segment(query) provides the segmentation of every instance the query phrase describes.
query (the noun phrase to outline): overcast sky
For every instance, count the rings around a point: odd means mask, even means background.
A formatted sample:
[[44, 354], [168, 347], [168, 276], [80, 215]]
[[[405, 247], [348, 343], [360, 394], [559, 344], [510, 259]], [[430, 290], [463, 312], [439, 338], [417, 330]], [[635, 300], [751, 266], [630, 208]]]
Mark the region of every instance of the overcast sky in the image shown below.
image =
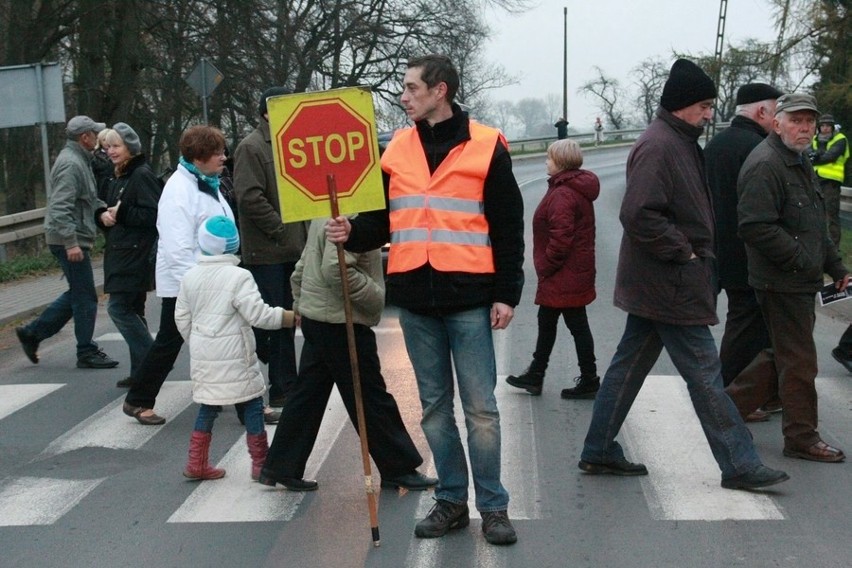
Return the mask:
[[[594, 76], [593, 66], [600, 66], [607, 75], [617, 78], [625, 85], [630, 83], [629, 71], [646, 57], [659, 56], [669, 63], [673, 62], [672, 51], [713, 54], [715, 47], [720, 1], [712, 0], [538, 0], [538, 6], [519, 16], [488, 11], [488, 19], [495, 35], [486, 48], [485, 56], [490, 61], [501, 63], [508, 73], [519, 78], [519, 84], [490, 92], [492, 99], [516, 101], [526, 97], [543, 97], [554, 92], [562, 101], [564, 21], [563, 8], [567, 6], [568, 66], [568, 121], [580, 131], [590, 129], [595, 117], [600, 114], [586, 96], [576, 93], [579, 87]], [[747, 37], [773, 42], [776, 38], [768, 0], [735, 0], [728, 3], [724, 43], [738, 45]]]

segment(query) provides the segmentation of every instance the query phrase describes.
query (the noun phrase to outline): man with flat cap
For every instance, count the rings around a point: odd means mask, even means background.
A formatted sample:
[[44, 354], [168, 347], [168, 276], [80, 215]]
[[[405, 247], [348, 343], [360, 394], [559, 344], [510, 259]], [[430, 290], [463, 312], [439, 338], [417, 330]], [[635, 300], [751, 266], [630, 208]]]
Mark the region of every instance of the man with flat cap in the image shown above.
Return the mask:
[[[770, 346], [769, 335], [753, 290], [748, 284], [747, 264], [745, 246], [737, 234], [737, 179], [741, 168], [747, 157], [772, 129], [776, 101], [783, 93], [770, 85], [762, 83], [751, 83], [741, 86], [737, 91], [735, 116], [728, 128], [715, 135], [705, 147], [708, 181], [712, 192], [716, 226], [716, 252], [720, 288], [725, 290], [728, 302], [725, 328], [720, 347], [723, 384], [727, 386], [762, 350]], [[746, 417], [747, 421], [765, 420], [769, 415], [760, 409]]]
[[119, 364], [102, 352], [93, 338], [98, 305], [98, 297], [94, 281], [90, 252], [96, 238], [95, 209], [107, 206], [98, 199], [95, 179], [91, 165], [92, 154], [97, 142], [97, 133], [105, 128], [105, 124], [96, 122], [87, 116], [81, 115], [70, 119], [66, 127], [67, 142], [57, 157], [51, 170], [44, 225], [46, 243], [62, 269], [69, 288], [61, 295], [35, 320], [15, 330], [26, 355], [33, 363], [39, 363], [38, 348], [40, 342], [56, 334], [73, 318], [76, 340], [77, 367], [97, 369], [113, 368]]
[[[753, 287], [769, 331], [771, 350], [765, 350], [728, 386], [727, 391], [742, 415], [747, 415], [765, 401], [777, 382], [783, 409], [782, 428], [785, 456], [821, 462], [840, 462], [846, 458], [842, 451], [825, 443], [816, 429], [818, 421], [816, 388], [817, 356], [813, 335], [815, 321], [814, 295], [823, 285], [823, 273], [829, 274], [839, 290], [845, 290], [850, 277], [827, 231], [824, 199], [812, 166], [806, 155], [815, 132], [818, 110], [813, 96], [793, 93], [778, 98], [772, 133], [751, 153], [742, 167], [738, 181], [738, 233], [745, 243], [748, 260], [749, 284]], [[773, 377], [765, 372], [773, 367], [778, 375]]]
[[688, 387], [692, 403], [712, 452], [721, 470], [721, 486], [728, 489], [754, 489], [773, 485], [789, 479], [786, 473], [765, 467], [756, 453], [747, 427], [723, 389], [719, 358], [709, 326], [718, 323], [716, 313], [715, 232], [711, 194], [706, 179], [703, 152], [697, 142], [711, 116], [717, 90], [712, 80], [696, 64], [680, 58], [672, 66], [654, 120], [633, 146], [627, 161], [626, 188], [620, 213], [623, 230], [614, 295], [615, 305], [628, 312], [625, 330], [598, 392], [579, 467], [591, 474], [645, 475], [649, 472], [643, 464], [628, 462], [616, 437], [647, 375], [665, 348]]
[[[257, 127], [238, 145], [234, 154], [234, 187], [238, 202], [241, 254], [244, 265], [254, 276], [264, 301], [274, 307], [292, 309], [293, 298], [289, 279], [306, 243], [309, 222], [286, 223], [282, 222], [274, 165], [267, 102], [269, 97], [292, 93], [284, 87], [271, 87], [262, 93], [258, 106], [259, 119]], [[258, 356], [268, 364], [269, 392], [269, 405], [281, 408], [288, 392], [296, 382], [297, 374], [294, 330], [286, 328], [274, 331], [255, 329]]]

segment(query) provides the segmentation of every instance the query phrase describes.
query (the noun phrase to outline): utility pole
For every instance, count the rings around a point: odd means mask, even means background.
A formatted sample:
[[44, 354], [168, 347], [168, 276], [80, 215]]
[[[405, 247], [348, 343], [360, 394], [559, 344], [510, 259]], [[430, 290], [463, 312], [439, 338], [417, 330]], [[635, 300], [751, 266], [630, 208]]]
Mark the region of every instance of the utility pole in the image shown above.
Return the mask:
[[783, 45], [783, 41], [786, 29], [786, 24], [788, 16], [790, 4], [790, 0], [786, 0], [779, 29], [779, 33], [776, 44], [775, 53], [773, 59], [771, 77], [771, 84], [775, 85], [780, 67], [781, 51]]
[[564, 17], [564, 35], [563, 58], [563, 99], [562, 118], [567, 119], [567, 42], [567, 7], [564, 7], [563, 11]]
[[[723, 62], [724, 36], [727, 6], [727, 0], [720, 0], [720, 7], [715, 48], [714, 61], [715, 66], [713, 79], [718, 91], [720, 83]], [[708, 137], [715, 134], [717, 119], [719, 112], [718, 96], [714, 102], [714, 114], [713, 119], [708, 128]]]

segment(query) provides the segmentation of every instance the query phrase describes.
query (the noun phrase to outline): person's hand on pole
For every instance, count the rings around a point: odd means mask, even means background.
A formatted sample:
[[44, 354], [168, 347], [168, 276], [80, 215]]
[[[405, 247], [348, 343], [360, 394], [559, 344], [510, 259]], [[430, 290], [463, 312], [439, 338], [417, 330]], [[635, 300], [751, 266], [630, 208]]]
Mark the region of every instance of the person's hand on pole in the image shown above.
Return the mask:
[[343, 216], [339, 216], [328, 219], [325, 226], [327, 239], [331, 242], [336, 243], [345, 243], [348, 239], [351, 229], [351, 225], [348, 219]]

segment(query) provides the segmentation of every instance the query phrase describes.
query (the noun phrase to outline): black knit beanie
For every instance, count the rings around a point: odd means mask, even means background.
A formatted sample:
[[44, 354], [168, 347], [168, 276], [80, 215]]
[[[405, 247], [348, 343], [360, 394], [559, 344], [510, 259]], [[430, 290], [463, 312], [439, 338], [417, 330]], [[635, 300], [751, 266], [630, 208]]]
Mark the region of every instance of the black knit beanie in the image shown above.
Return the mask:
[[275, 96], [287, 94], [291, 94], [292, 91], [284, 87], [271, 87], [264, 91], [260, 99], [259, 104], [259, 114], [262, 118], [262, 116], [267, 113], [267, 98]]
[[703, 100], [715, 98], [717, 94], [716, 88], [711, 78], [699, 67], [691, 61], [684, 59], [678, 59], [672, 66], [669, 76], [665, 84], [661, 98], [660, 103], [663, 108], [671, 112], [684, 108]]

